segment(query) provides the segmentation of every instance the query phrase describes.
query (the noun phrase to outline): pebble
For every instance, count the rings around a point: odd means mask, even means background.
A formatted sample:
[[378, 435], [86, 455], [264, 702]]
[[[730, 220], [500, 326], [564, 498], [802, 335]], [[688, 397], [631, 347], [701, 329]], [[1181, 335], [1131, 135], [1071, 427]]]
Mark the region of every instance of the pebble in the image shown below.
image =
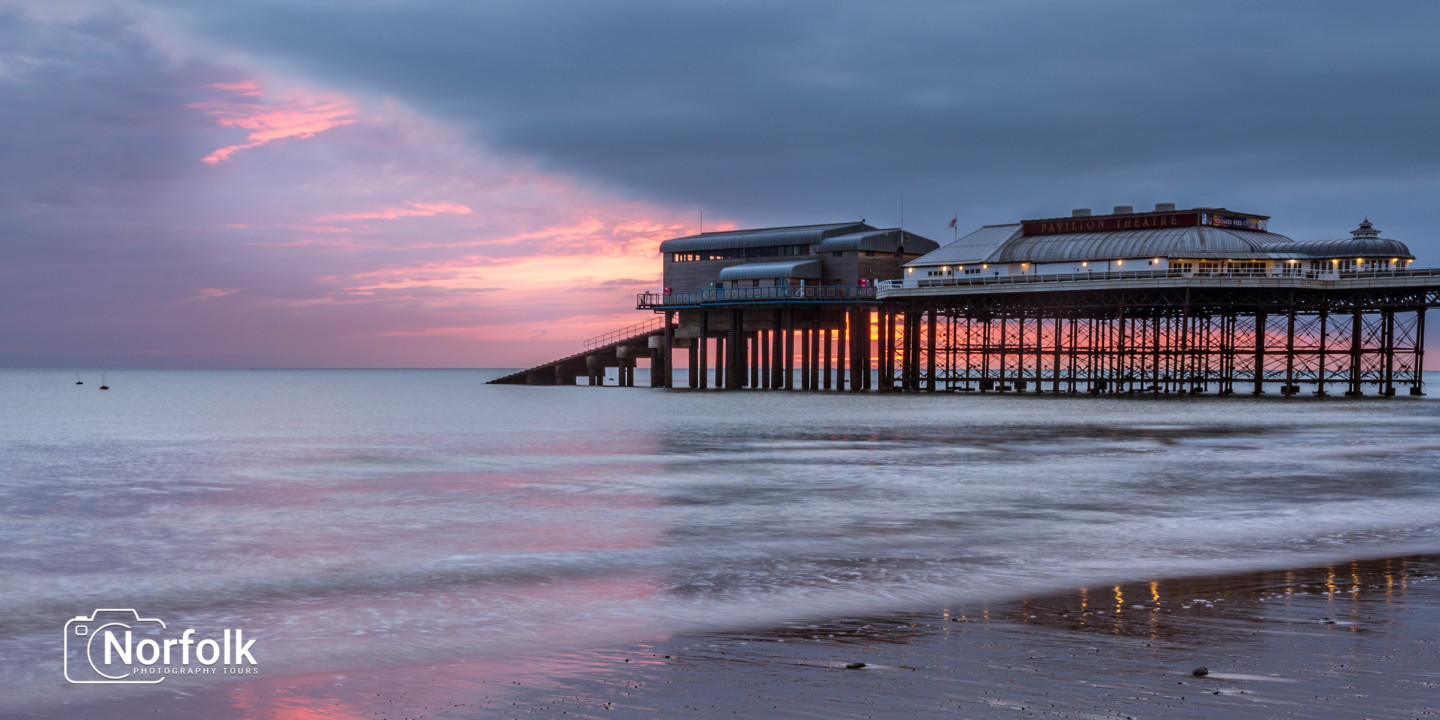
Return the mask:
[[845, 667], [847, 669], [861, 669], [866, 667], [867, 665], [865, 662], [849, 662]]
[[1195, 677], [1206, 677], [1209, 673], [1208, 668], [1201, 666], [1193, 670], [1192, 673]]

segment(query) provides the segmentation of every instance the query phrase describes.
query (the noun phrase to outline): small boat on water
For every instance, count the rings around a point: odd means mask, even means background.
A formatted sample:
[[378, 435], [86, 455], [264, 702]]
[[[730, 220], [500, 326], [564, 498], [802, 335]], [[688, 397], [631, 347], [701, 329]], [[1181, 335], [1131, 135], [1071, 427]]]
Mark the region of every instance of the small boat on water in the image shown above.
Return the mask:
[[75, 384], [78, 385], [83, 385], [84, 383], [79, 374], [77, 370], [76, 372], [76, 380]]
[[107, 390], [110, 388], [106, 382], [104, 374], [102, 372], [102, 383], [99, 389], [102, 390]]

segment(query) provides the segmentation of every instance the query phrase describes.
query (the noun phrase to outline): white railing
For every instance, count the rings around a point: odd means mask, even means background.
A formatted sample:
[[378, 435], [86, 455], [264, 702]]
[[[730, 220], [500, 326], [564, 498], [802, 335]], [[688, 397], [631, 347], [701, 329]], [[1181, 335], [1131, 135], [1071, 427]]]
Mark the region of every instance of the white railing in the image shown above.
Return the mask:
[[584, 349], [588, 351], [614, 343], [621, 340], [656, 331], [664, 327], [664, 317], [656, 317], [646, 321], [602, 335], [591, 338], [584, 341]]
[[947, 277], [941, 278], [918, 278], [912, 286], [901, 280], [885, 280], [878, 284], [885, 289], [901, 289], [907, 287], [957, 287], [985, 285], [1062, 283], [1134, 279], [1223, 277], [1227, 278], [1355, 279], [1435, 276], [1440, 274], [1440, 268], [1419, 268], [1417, 269], [1362, 271], [1339, 271], [1300, 270], [1273, 272], [1266, 270], [1181, 270], [1177, 269], [1098, 272]]

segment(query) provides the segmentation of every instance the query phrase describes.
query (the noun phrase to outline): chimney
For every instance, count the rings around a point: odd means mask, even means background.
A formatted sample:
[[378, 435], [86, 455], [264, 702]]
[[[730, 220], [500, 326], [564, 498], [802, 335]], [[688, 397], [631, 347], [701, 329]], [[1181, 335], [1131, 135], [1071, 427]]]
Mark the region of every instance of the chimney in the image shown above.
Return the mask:
[[1175, 203], [1157, 203], [1155, 207], [1155, 212], [1173, 212], [1176, 208]]
[[1077, 208], [1072, 211], [1072, 216], [1077, 218], [1082, 217], [1091, 217], [1091, 209], [1087, 208]]
[[1134, 210], [1132, 206], [1115, 206], [1114, 209], [1113, 214], [1118, 215], [1125, 215], [1132, 214]]

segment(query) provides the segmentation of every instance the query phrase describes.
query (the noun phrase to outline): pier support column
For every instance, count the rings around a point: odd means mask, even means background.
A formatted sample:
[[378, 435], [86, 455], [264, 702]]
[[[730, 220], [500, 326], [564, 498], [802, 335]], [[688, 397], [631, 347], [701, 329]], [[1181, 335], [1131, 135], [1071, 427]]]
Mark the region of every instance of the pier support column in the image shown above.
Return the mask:
[[850, 392], [857, 393], [864, 389], [865, 383], [860, 378], [860, 360], [863, 355], [860, 350], [860, 310], [851, 307], [845, 314], [848, 323], [845, 329], [845, 338], [850, 348]]
[[730, 369], [728, 331], [726, 335], [720, 335], [715, 338], [714, 386], [718, 389], [729, 389], [727, 373]]
[[832, 332], [828, 329], [822, 329], [822, 334], [823, 356], [824, 354], [822, 373], [824, 390], [831, 390], [833, 386], [832, 375]]
[[1423, 396], [1423, 381], [1424, 327], [1426, 308], [1422, 306], [1416, 309], [1414, 348], [1414, 380], [1409, 393], [1413, 396]]
[[1395, 395], [1394, 382], [1394, 374], [1395, 318], [1393, 309], [1387, 309], [1382, 312], [1383, 334], [1384, 360], [1383, 395], [1389, 397]]
[[851, 312], [846, 308], [842, 313], [835, 337], [836, 363], [836, 382], [835, 387], [838, 392], [846, 390], [847, 368], [847, 345], [849, 338], [847, 331], [848, 323]]
[[925, 390], [931, 393], [935, 392], [937, 372], [936, 367], [936, 332], [937, 315], [935, 309], [929, 309], [925, 315], [926, 333], [926, 356]]
[[794, 316], [793, 308], [787, 307], [782, 311], [784, 320], [783, 343], [784, 347], [783, 354], [782, 389], [787, 390], [794, 390], [794, 361], [795, 339]]
[[750, 334], [750, 389], [755, 389], [760, 386], [760, 348], [765, 342], [765, 332], [757, 330], [755, 333]]
[[696, 390], [699, 386], [699, 355], [697, 344], [702, 343], [704, 338], [699, 339], [689, 338], [687, 354], [688, 366], [688, 387]]
[[811, 369], [813, 358], [811, 344], [812, 328], [800, 328], [799, 333], [799, 342], [801, 346], [801, 389], [807, 391], [812, 389]]
[[1347, 397], [1362, 396], [1362, 385], [1363, 327], [1362, 311], [1357, 307], [1353, 312], [1352, 319], [1351, 352], [1351, 361], [1349, 383], [1349, 388], [1346, 393]]
[[1286, 375], [1285, 386], [1281, 394], [1288, 396], [1298, 392], [1298, 388], [1295, 384], [1294, 370], [1295, 352], [1294, 342], [1295, 336], [1296, 313], [1292, 298], [1292, 304], [1287, 315], [1287, 340], [1286, 363]]
[[1326, 390], [1327, 372], [1326, 358], [1328, 342], [1328, 309], [1321, 308], [1319, 317], [1320, 329], [1318, 352], [1317, 387], [1314, 395], [1323, 397], [1329, 395]]
[[810, 342], [810, 348], [809, 386], [811, 390], [820, 390], [821, 344], [821, 324], [819, 308], [813, 308], [811, 313]]
[[771, 332], [771, 374], [769, 385], [771, 389], [784, 389], [784, 370], [785, 366], [784, 357], [785, 350], [784, 335], [784, 311], [776, 309], [773, 314], [773, 328]]
[[666, 311], [665, 316], [665, 324], [663, 353], [662, 382], [661, 387], [673, 388], [673, 357], [675, 334], [674, 311]]
[[880, 392], [887, 393], [896, 389], [896, 318], [892, 312], [880, 310]]
[[[698, 360], [692, 360], [692, 371], [691, 384], [692, 388], [708, 389], [709, 384], [708, 359], [709, 331], [709, 311], [701, 311], [700, 316], [698, 346]], [[697, 347], [692, 343], [691, 350], [692, 357], [696, 355]]]
[[1252, 395], [1258, 395], [1264, 394], [1263, 385], [1265, 369], [1265, 355], [1267, 316], [1263, 313], [1257, 313], [1255, 321], [1254, 376]]

